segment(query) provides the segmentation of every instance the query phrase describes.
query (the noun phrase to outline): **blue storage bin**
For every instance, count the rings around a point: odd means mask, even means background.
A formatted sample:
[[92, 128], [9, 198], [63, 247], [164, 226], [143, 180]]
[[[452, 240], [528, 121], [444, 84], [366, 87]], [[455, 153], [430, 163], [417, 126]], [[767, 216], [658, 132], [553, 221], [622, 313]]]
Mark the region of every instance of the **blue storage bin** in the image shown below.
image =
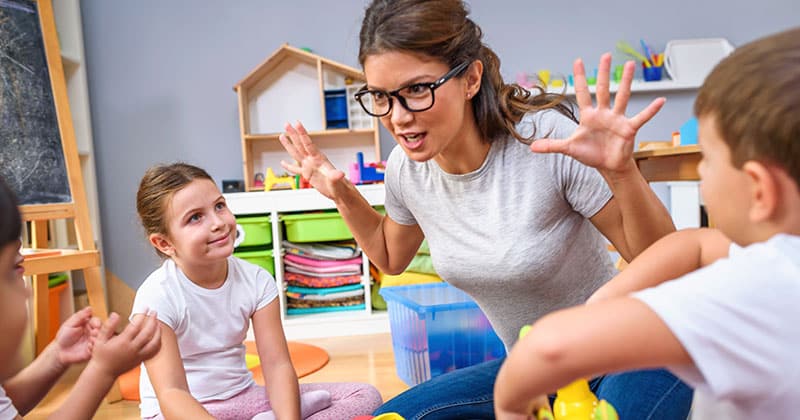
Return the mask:
[[336, 90], [325, 90], [325, 97], [326, 126], [328, 129], [335, 128], [348, 128], [347, 101], [345, 89], [338, 89]]
[[380, 294], [387, 302], [396, 368], [400, 378], [411, 387], [446, 372], [506, 356], [505, 347], [478, 306], [466, 293], [446, 283], [428, 284], [380, 288]]

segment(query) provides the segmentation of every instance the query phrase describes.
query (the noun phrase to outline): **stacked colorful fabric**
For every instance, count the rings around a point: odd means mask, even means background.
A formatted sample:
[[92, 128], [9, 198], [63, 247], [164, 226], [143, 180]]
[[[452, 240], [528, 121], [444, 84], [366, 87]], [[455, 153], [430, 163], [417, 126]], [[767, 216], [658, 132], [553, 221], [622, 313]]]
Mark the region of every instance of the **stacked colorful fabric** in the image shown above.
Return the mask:
[[287, 286], [287, 314], [300, 314], [335, 311], [365, 309], [364, 287], [361, 283], [362, 275], [362, 265], [361, 250], [353, 243], [335, 244], [318, 243], [300, 244], [284, 241], [283, 245], [286, 252], [283, 258], [284, 266], [284, 276]]

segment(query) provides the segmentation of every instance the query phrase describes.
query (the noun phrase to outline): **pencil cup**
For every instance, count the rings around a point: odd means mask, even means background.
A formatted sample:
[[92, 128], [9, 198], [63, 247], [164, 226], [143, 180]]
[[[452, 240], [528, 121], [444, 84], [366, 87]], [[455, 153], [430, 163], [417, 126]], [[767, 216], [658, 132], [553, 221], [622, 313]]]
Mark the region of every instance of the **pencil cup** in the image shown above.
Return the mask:
[[662, 74], [663, 66], [653, 66], [649, 67], [643, 67], [643, 77], [645, 81], [658, 81], [662, 79]]

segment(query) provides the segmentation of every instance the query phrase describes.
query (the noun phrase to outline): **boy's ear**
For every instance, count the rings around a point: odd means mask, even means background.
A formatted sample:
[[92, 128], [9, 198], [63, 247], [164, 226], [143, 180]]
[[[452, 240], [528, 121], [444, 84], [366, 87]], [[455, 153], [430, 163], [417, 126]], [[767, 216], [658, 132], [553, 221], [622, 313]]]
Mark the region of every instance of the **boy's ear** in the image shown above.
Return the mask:
[[149, 240], [152, 245], [162, 253], [168, 256], [173, 257], [175, 253], [174, 248], [169, 240], [165, 235], [157, 233], [149, 234]]
[[751, 181], [751, 205], [749, 211], [749, 218], [752, 223], [760, 223], [769, 221], [775, 217], [779, 207], [780, 191], [780, 186], [774, 174], [771, 169], [760, 162], [756, 161], [746, 161], [743, 166], [742, 169]]

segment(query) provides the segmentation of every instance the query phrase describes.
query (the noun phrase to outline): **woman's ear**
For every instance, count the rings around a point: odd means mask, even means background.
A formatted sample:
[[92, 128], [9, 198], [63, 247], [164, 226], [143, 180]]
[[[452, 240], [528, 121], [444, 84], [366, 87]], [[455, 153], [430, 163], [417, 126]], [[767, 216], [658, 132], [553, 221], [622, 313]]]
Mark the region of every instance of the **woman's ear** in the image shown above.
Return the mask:
[[780, 191], [780, 186], [775, 174], [773, 173], [771, 168], [758, 161], [746, 161], [743, 166], [742, 169], [750, 180], [751, 188], [751, 203], [749, 211], [749, 220], [754, 223], [761, 223], [770, 221], [775, 218], [779, 209]]
[[148, 239], [153, 246], [162, 253], [168, 256], [173, 257], [175, 253], [174, 248], [169, 240], [164, 234], [154, 233], [149, 235]]
[[475, 60], [468, 67], [464, 78], [466, 82], [466, 98], [470, 99], [476, 95], [480, 89], [481, 82], [482, 78], [483, 69], [483, 63], [479, 60]]

